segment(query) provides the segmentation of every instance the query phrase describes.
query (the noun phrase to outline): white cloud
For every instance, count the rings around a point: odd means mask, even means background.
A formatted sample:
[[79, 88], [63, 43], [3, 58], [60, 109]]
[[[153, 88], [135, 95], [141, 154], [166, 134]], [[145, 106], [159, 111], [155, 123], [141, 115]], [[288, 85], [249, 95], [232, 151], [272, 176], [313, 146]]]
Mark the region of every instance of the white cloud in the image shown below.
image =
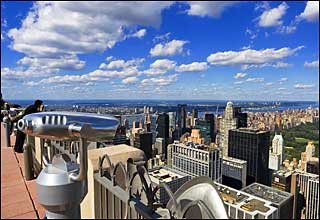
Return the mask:
[[235, 84], [242, 84], [246, 81], [237, 81], [235, 82], [233, 83]]
[[130, 84], [135, 83], [139, 80], [137, 77], [129, 77], [124, 79], [123, 78], [122, 83], [126, 84]]
[[297, 84], [293, 86], [295, 87], [293, 88], [300, 89], [308, 89], [313, 88], [316, 86], [312, 84]]
[[267, 82], [269, 83], [265, 83], [265, 85], [270, 86], [274, 84], [271, 82]]
[[282, 91], [287, 89], [282, 87], [277, 89], [280, 90]]
[[154, 36], [153, 43], [155, 43], [159, 41], [165, 41], [169, 40], [170, 34], [171, 34], [169, 31], [168, 33], [156, 36], [155, 38]]
[[71, 55], [105, 51], [106, 49], [111, 48], [118, 42], [125, 39], [124, 27], [128, 29], [133, 28], [137, 25], [141, 25], [159, 27], [161, 20], [161, 11], [169, 6], [174, 2], [36, 2], [33, 8], [22, 22], [22, 27], [9, 30], [8, 35], [13, 39], [12, 48], [31, 57], [59, 57], [62, 55]]
[[172, 75], [166, 77], [152, 78], [145, 79], [141, 81], [141, 85], [144, 86], [152, 85], [163, 86], [168, 85], [177, 81], [178, 79], [178, 75], [176, 74]]
[[202, 72], [207, 70], [208, 68], [208, 66], [206, 62], [194, 62], [190, 64], [183, 64], [177, 67], [176, 70], [178, 72]]
[[41, 67], [51, 69], [56, 69], [75, 70], [79, 70], [84, 68], [86, 63], [85, 61], [81, 61], [75, 56], [64, 56], [60, 58], [35, 58], [25, 57], [17, 61], [17, 64], [26, 65], [32, 67]]
[[153, 48], [151, 48], [150, 52], [151, 56], [172, 56], [176, 55], [181, 54], [184, 52], [184, 48], [182, 47], [189, 41], [177, 40], [173, 40], [169, 42], [164, 44], [160, 43], [158, 44]]
[[106, 59], [107, 62], [110, 62], [113, 58], [113, 56], [108, 56]]
[[287, 26], [280, 26], [278, 29], [278, 31], [279, 33], [288, 34], [294, 33], [297, 29], [296, 25], [297, 24], [293, 23]]
[[245, 73], [237, 73], [234, 77], [236, 79], [243, 78], [248, 75]]
[[194, 15], [202, 17], [208, 16], [216, 18], [220, 17], [223, 12], [224, 10], [225, 12], [226, 8], [230, 7], [237, 3], [238, 2], [234, 2], [228, 1], [230, 2], [224, 1], [188, 1], [188, 3], [190, 7], [191, 8], [187, 10], [188, 15]]
[[264, 11], [260, 17], [259, 18], [259, 26], [263, 27], [267, 27], [278, 26], [282, 24], [283, 23], [281, 19], [285, 14], [287, 9], [289, 8], [287, 4], [284, 2], [281, 4], [276, 8], [271, 9]]
[[308, 1], [305, 8], [304, 12], [301, 13], [298, 17], [298, 19], [304, 19], [308, 21], [309, 22], [314, 22], [319, 21], [319, 1]]
[[293, 65], [288, 63], [282, 62], [277, 62], [276, 64], [272, 65], [272, 67], [277, 68], [285, 68], [290, 67]]
[[264, 80], [264, 78], [249, 78], [245, 81], [248, 82], [263, 82]]
[[317, 61], [307, 62], [307, 60], [304, 64], [304, 67], [310, 67], [319, 68], [319, 60], [315, 60]]
[[142, 63], [144, 62], [144, 58], [137, 58], [135, 59], [134, 59], [126, 61], [121, 59], [122, 60], [114, 60], [112, 61], [108, 64], [103, 64], [105, 63], [100, 64], [99, 68], [102, 69], [122, 69], [130, 67], [137, 67]]
[[[252, 39], [252, 40], [256, 38], [258, 35], [259, 30], [256, 31], [258, 32], [254, 32], [254, 31], [247, 28], [245, 32], [247, 34], [251, 37], [249, 38]], [[250, 48], [245, 48], [248, 49]]]
[[166, 73], [168, 71], [165, 69], [157, 69], [151, 68], [147, 70], [144, 70], [143, 72], [144, 74], [149, 75], [161, 75]]
[[134, 33], [135, 34], [128, 35], [131, 37], [136, 37], [141, 39], [141, 38], [145, 36], [147, 31], [145, 30], [147, 29], [140, 29], [140, 30]]
[[4, 40], [4, 37], [1, 31], [1, 41]]
[[171, 60], [165, 59], [159, 59], [161, 60], [157, 60], [150, 65], [151, 68], [156, 69], [171, 70], [175, 68], [176, 66], [176, 62]]
[[277, 50], [274, 48], [270, 48], [262, 50], [255, 50], [251, 49], [239, 51], [232, 51], [218, 52], [211, 55], [207, 57], [207, 61], [213, 65], [245, 65], [264, 64], [268, 62], [273, 62], [295, 54], [295, 52], [303, 48], [303, 45], [293, 49], [287, 47], [281, 48]]
[[278, 81], [280, 82], [283, 82], [288, 81], [288, 78], [284, 78], [286, 77], [282, 78]]

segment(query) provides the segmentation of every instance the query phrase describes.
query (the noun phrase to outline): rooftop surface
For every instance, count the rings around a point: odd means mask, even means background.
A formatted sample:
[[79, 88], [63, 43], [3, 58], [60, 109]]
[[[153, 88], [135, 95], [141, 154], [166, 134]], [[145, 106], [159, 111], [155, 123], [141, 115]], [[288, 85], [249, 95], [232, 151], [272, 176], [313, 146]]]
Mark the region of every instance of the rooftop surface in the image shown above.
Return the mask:
[[[38, 219], [44, 217], [45, 209], [38, 203], [36, 191], [36, 184], [35, 180], [26, 181], [24, 177], [24, 161], [23, 154], [17, 154], [14, 152], [12, 146], [8, 148], [2, 145], [1, 148], [1, 219]], [[1, 139], [5, 138], [4, 137], [3, 133], [4, 129], [1, 125]], [[15, 141], [15, 138], [10, 139]]]
[[276, 208], [271, 206], [271, 203], [255, 196], [250, 195], [242, 191], [237, 190], [218, 183], [215, 183], [216, 186], [224, 202], [231, 205], [248, 212], [254, 213], [258, 213], [259, 212], [268, 215], [276, 210]]
[[255, 183], [252, 184], [242, 189], [242, 191], [243, 191], [252, 195], [265, 199], [265, 200], [273, 202], [275, 204], [280, 204], [284, 202], [288, 199], [293, 196], [292, 194], [287, 192], [281, 191], [275, 188], [269, 187], [261, 184]]
[[173, 180], [184, 177], [184, 176], [177, 173], [164, 168], [158, 168], [160, 169], [156, 169], [149, 172], [148, 173], [150, 177], [151, 181], [157, 184], [160, 184], [160, 182], [166, 182], [164, 183], [171, 182]]

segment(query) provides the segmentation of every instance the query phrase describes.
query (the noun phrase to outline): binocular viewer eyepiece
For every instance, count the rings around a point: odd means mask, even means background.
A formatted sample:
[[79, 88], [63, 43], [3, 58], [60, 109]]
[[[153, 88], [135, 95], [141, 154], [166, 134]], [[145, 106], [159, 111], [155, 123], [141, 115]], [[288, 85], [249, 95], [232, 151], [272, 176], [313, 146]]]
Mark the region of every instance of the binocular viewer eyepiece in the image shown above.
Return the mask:
[[89, 141], [102, 141], [111, 140], [114, 136], [119, 123], [117, 119], [111, 116], [91, 113], [69, 112], [41, 112], [27, 115], [18, 121], [17, 128], [28, 135], [53, 140], [76, 140], [80, 138], [85, 138]]

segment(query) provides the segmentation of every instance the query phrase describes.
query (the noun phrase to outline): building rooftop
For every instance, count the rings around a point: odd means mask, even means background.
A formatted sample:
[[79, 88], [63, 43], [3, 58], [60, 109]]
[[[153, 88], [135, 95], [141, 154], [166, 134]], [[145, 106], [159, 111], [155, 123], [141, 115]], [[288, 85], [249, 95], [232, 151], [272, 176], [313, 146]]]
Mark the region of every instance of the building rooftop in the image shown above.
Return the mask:
[[156, 168], [149, 171], [148, 173], [152, 182], [156, 184], [160, 184], [160, 182], [166, 182], [164, 183], [170, 182], [173, 180], [186, 176], [178, 172], [174, 171], [171, 170], [165, 167], [158, 167], [160, 168]]
[[215, 182], [215, 184], [224, 202], [228, 204], [228, 205], [235, 206], [239, 209], [241, 209], [247, 212], [251, 212], [252, 215], [255, 215], [257, 213], [261, 213], [267, 215], [268, 215], [273, 212], [277, 209], [271, 205], [271, 202], [257, 197], [244, 192], [232, 188]]
[[264, 131], [259, 129], [247, 128], [239, 128], [237, 129], [232, 129], [230, 130], [235, 131], [248, 133], [257, 134], [266, 133], [269, 131]]
[[235, 162], [241, 164], [246, 164], [247, 162], [247, 161], [235, 158], [231, 157], [223, 157], [223, 160], [226, 161]]
[[279, 205], [286, 201], [288, 199], [293, 196], [291, 193], [286, 192], [278, 190], [278, 189], [267, 186], [258, 183], [254, 183], [242, 189], [242, 191], [264, 199], [273, 203]]
[[280, 170], [279, 170], [273, 173], [274, 174], [280, 176], [288, 177], [292, 175], [294, 172], [295, 171], [291, 171], [286, 169], [282, 169]]

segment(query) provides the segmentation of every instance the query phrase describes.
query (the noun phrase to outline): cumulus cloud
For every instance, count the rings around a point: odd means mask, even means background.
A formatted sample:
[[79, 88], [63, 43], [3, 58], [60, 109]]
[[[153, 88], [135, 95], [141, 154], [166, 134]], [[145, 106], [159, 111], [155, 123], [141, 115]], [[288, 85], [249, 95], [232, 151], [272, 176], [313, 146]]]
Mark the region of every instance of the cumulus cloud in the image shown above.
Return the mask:
[[306, 20], [309, 22], [314, 22], [319, 21], [319, 1], [308, 1], [305, 8], [304, 12], [303, 12], [296, 18], [299, 20], [305, 19]]
[[148, 78], [141, 81], [141, 85], [144, 86], [154, 85], [163, 86], [168, 85], [177, 81], [178, 79], [178, 75], [176, 74], [165, 77], [153, 78]]
[[317, 61], [307, 62], [307, 60], [304, 64], [304, 67], [319, 68], [319, 60], [315, 60]]
[[293, 88], [300, 89], [308, 89], [313, 88], [316, 86], [312, 84], [297, 84], [293, 86], [295, 87]]
[[137, 77], [129, 77], [124, 79], [123, 78], [122, 83], [126, 84], [130, 84], [135, 83], [139, 80]]
[[248, 75], [245, 73], [237, 73], [234, 77], [236, 79], [243, 78]]
[[156, 69], [171, 70], [175, 68], [176, 66], [176, 62], [171, 60], [165, 59], [159, 59], [161, 60], [157, 60], [150, 65], [151, 68]]
[[145, 36], [147, 31], [145, 30], [147, 29], [140, 29], [140, 30], [136, 32], [133, 34], [129, 35], [129, 37], [136, 37], [141, 39], [141, 38]]
[[33, 8], [22, 22], [22, 27], [10, 29], [7, 35], [13, 39], [11, 47], [15, 50], [31, 57], [55, 57], [63, 55], [70, 55], [81, 54], [99, 51], [100, 52], [112, 47], [118, 42], [125, 39], [125, 29], [139, 25], [158, 27], [161, 22], [161, 11], [170, 6], [173, 2], [65, 2], [35, 2]]
[[159, 35], [154, 37], [153, 39], [153, 43], [155, 43], [159, 41], [165, 41], [169, 40], [170, 36], [170, 34], [172, 33], [168, 32], [165, 34]]
[[176, 70], [178, 72], [202, 72], [207, 70], [208, 68], [208, 66], [206, 62], [194, 62], [190, 64], [183, 64], [177, 67]]
[[106, 64], [104, 63], [100, 64], [99, 68], [102, 69], [122, 69], [130, 67], [137, 67], [144, 62], [144, 58], [138, 58], [134, 59], [126, 61], [121, 59], [119, 60], [114, 60], [109, 63], [110, 64]]
[[288, 81], [288, 78], [284, 77], [279, 80], [277, 81], [281, 84], [284, 84], [282, 83]]
[[280, 19], [285, 15], [287, 9], [289, 8], [287, 4], [284, 2], [281, 4], [276, 8], [271, 9], [264, 11], [260, 17], [259, 18], [259, 26], [263, 27], [267, 27], [278, 26], [282, 24], [284, 22]]
[[150, 52], [151, 56], [172, 56], [180, 54], [183, 54], [184, 50], [184, 45], [189, 42], [188, 41], [178, 40], [173, 40], [169, 42], [164, 44], [160, 43], [154, 46], [156, 47], [152, 48], [151, 48]]
[[57, 69], [74, 70], [78, 70], [83, 69], [86, 63], [85, 61], [81, 61], [75, 56], [64, 56], [60, 58], [35, 58], [25, 57], [17, 61], [17, 64], [26, 65], [32, 67], [41, 67], [49, 69]]
[[224, 1], [188, 1], [188, 3], [190, 7], [191, 8], [187, 10], [188, 15], [193, 15], [203, 17], [208, 16], [216, 18], [220, 17], [223, 12], [224, 11], [229, 7], [230, 7], [236, 4], [238, 2], [234, 2], [228, 1], [230, 2]]
[[303, 48], [303, 46], [298, 47], [293, 49], [287, 47], [281, 48], [277, 50], [274, 48], [270, 48], [262, 50], [256, 50], [250, 49], [239, 51], [232, 51], [218, 52], [211, 55], [207, 57], [207, 61], [213, 65], [247, 65], [248, 68], [250, 65], [265, 64], [269, 62], [274, 62], [276, 61], [292, 55], [297, 51]]
[[263, 82], [264, 80], [264, 78], [249, 78], [245, 81], [248, 82]]

